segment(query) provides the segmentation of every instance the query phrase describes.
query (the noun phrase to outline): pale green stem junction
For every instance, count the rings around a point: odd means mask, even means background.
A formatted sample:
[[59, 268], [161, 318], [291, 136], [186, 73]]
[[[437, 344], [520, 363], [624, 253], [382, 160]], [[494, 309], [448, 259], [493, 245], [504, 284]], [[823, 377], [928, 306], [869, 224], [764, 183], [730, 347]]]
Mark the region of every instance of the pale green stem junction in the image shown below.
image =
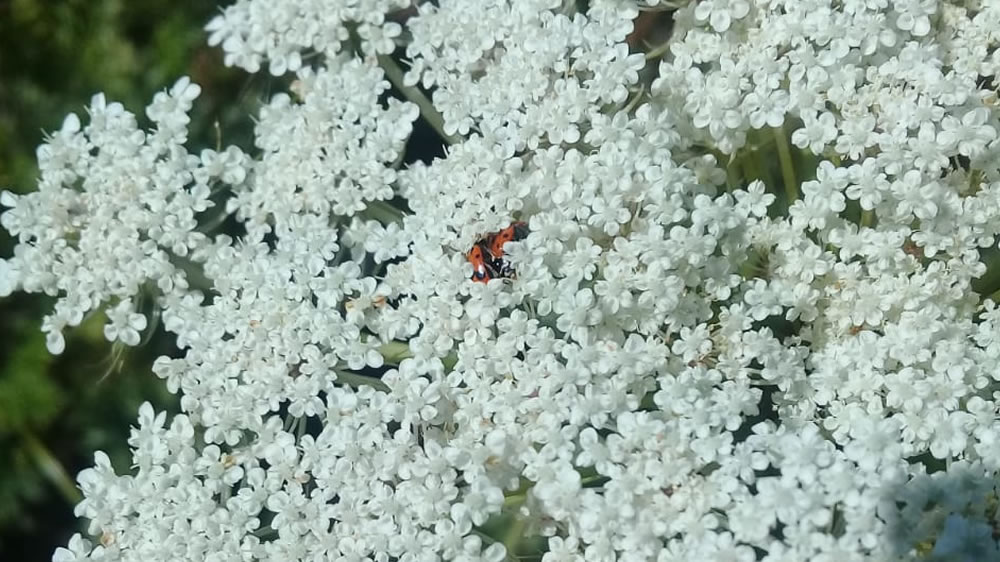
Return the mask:
[[363, 213], [372, 218], [385, 225], [395, 222], [401, 222], [406, 213], [382, 200], [373, 200], [368, 203]]
[[528, 521], [526, 517], [515, 514], [512, 522], [504, 534], [503, 544], [508, 554], [516, 556], [516, 548], [520, 542]]
[[675, 42], [669, 40], [654, 48], [645, 54], [645, 60], [654, 60], [659, 58], [665, 54]]
[[413, 356], [406, 342], [397, 341], [391, 341], [379, 346], [378, 351], [383, 357], [386, 363], [397, 365], [405, 359], [412, 358]]
[[389, 392], [390, 388], [380, 380], [376, 378], [359, 375], [348, 371], [336, 370], [337, 381], [348, 385], [355, 389], [365, 385], [370, 386], [378, 390], [385, 392]]
[[870, 210], [863, 210], [861, 214], [859, 227], [870, 227], [874, 220], [874, 210], [868, 209]]

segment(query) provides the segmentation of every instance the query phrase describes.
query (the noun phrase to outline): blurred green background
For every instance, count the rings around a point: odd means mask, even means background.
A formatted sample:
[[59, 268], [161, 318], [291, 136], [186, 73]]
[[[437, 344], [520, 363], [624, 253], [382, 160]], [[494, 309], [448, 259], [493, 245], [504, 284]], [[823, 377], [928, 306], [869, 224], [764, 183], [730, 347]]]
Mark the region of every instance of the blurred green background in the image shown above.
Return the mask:
[[[223, 145], [236, 144], [248, 150], [252, 131], [249, 115], [266, 95], [267, 83], [222, 65], [221, 51], [207, 46], [203, 26], [219, 9], [219, 2], [188, 0], [62, 0], [0, 0], [0, 188], [19, 193], [33, 191], [36, 177], [35, 149], [44, 140], [44, 132], [58, 129], [67, 113], [76, 112], [86, 124], [84, 109], [93, 94], [101, 91], [144, 119], [143, 110], [154, 93], [170, 86], [183, 74], [204, 88], [192, 116], [190, 152], [217, 145], [217, 122]], [[125, 351], [112, 347], [102, 336], [103, 317], [97, 313], [67, 335], [67, 352], [55, 358], [46, 351], [40, 328], [42, 316], [52, 308], [52, 298], [18, 293], [0, 300], [0, 561], [50, 560], [55, 547], [65, 545], [72, 533], [85, 531], [85, 525], [73, 517], [73, 506], [80, 499], [75, 483], [76, 473], [92, 464], [94, 450], [107, 451], [118, 473], [128, 470], [130, 461], [126, 440], [141, 401], [150, 400], [158, 410], [177, 411], [176, 399], [149, 370], [155, 356], [177, 352], [170, 337], [157, 327], [146, 345]], [[11, 256], [15, 241], [0, 228], [0, 257]]]

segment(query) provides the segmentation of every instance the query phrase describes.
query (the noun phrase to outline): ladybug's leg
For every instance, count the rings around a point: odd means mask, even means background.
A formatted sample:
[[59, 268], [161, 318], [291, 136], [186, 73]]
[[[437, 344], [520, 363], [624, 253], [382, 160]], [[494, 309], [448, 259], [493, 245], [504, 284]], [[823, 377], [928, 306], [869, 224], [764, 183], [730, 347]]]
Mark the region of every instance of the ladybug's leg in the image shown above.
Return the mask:
[[498, 273], [498, 276], [505, 278], [516, 278], [516, 272], [513, 268], [509, 262], [504, 262], [502, 268]]

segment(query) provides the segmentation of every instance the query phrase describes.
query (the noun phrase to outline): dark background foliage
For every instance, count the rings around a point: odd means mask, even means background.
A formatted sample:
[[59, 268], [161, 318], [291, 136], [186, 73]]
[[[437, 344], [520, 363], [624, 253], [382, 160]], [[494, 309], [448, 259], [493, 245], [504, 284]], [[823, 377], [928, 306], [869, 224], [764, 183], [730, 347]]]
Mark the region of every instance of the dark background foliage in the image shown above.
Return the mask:
[[[216, 2], [177, 0], [0, 0], [0, 188], [23, 194], [36, 188], [35, 150], [47, 131], [57, 130], [68, 112], [76, 112], [86, 124], [84, 108], [95, 93], [104, 92], [109, 100], [119, 101], [143, 120], [143, 109], [154, 93], [169, 87], [181, 76], [188, 75], [204, 89], [192, 116], [190, 152], [227, 143], [250, 149], [252, 107], [266, 97], [267, 83], [223, 66], [220, 50], [207, 47], [203, 26], [219, 8]], [[119, 474], [129, 470], [130, 460], [126, 440], [141, 401], [150, 400], [158, 410], [177, 411], [176, 400], [148, 368], [156, 356], [171, 353], [172, 339], [153, 324], [146, 344], [128, 350], [112, 346], [102, 337], [103, 316], [95, 313], [67, 335], [67, 350], [56, 358], [47, 353], [40, 329], [42, 316], [52, 308], [50, 297], [17, 293], [0, 301], [0, 560], [49, 560], [55, 547], [65, 545], [72, 533], [85, 531], [85, 525], [73, 517], [73, 507], [80, 497], [74, 481], [78, 472], [92, 464], [95, 449], [107, 452]], [[0, 256], [10, 256], [16, 241], [0, 228]]]

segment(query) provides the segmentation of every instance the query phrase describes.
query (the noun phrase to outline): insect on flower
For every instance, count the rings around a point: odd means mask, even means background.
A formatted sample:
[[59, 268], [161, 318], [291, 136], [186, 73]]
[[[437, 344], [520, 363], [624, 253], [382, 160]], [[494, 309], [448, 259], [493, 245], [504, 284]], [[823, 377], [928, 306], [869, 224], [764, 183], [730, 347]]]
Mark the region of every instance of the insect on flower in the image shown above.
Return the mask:
[[503, 247], [506, 242], [514, 241], [523, 239], [528, 233], [527, 223], [518, 221], [497, 232], [488, 234], [476, 242], [467, 254], [467, 259], [473, 266], [472, 280], [485, 283], [494, 278], [512, 278], [516, 275], [513, 267], [503, 256]]

